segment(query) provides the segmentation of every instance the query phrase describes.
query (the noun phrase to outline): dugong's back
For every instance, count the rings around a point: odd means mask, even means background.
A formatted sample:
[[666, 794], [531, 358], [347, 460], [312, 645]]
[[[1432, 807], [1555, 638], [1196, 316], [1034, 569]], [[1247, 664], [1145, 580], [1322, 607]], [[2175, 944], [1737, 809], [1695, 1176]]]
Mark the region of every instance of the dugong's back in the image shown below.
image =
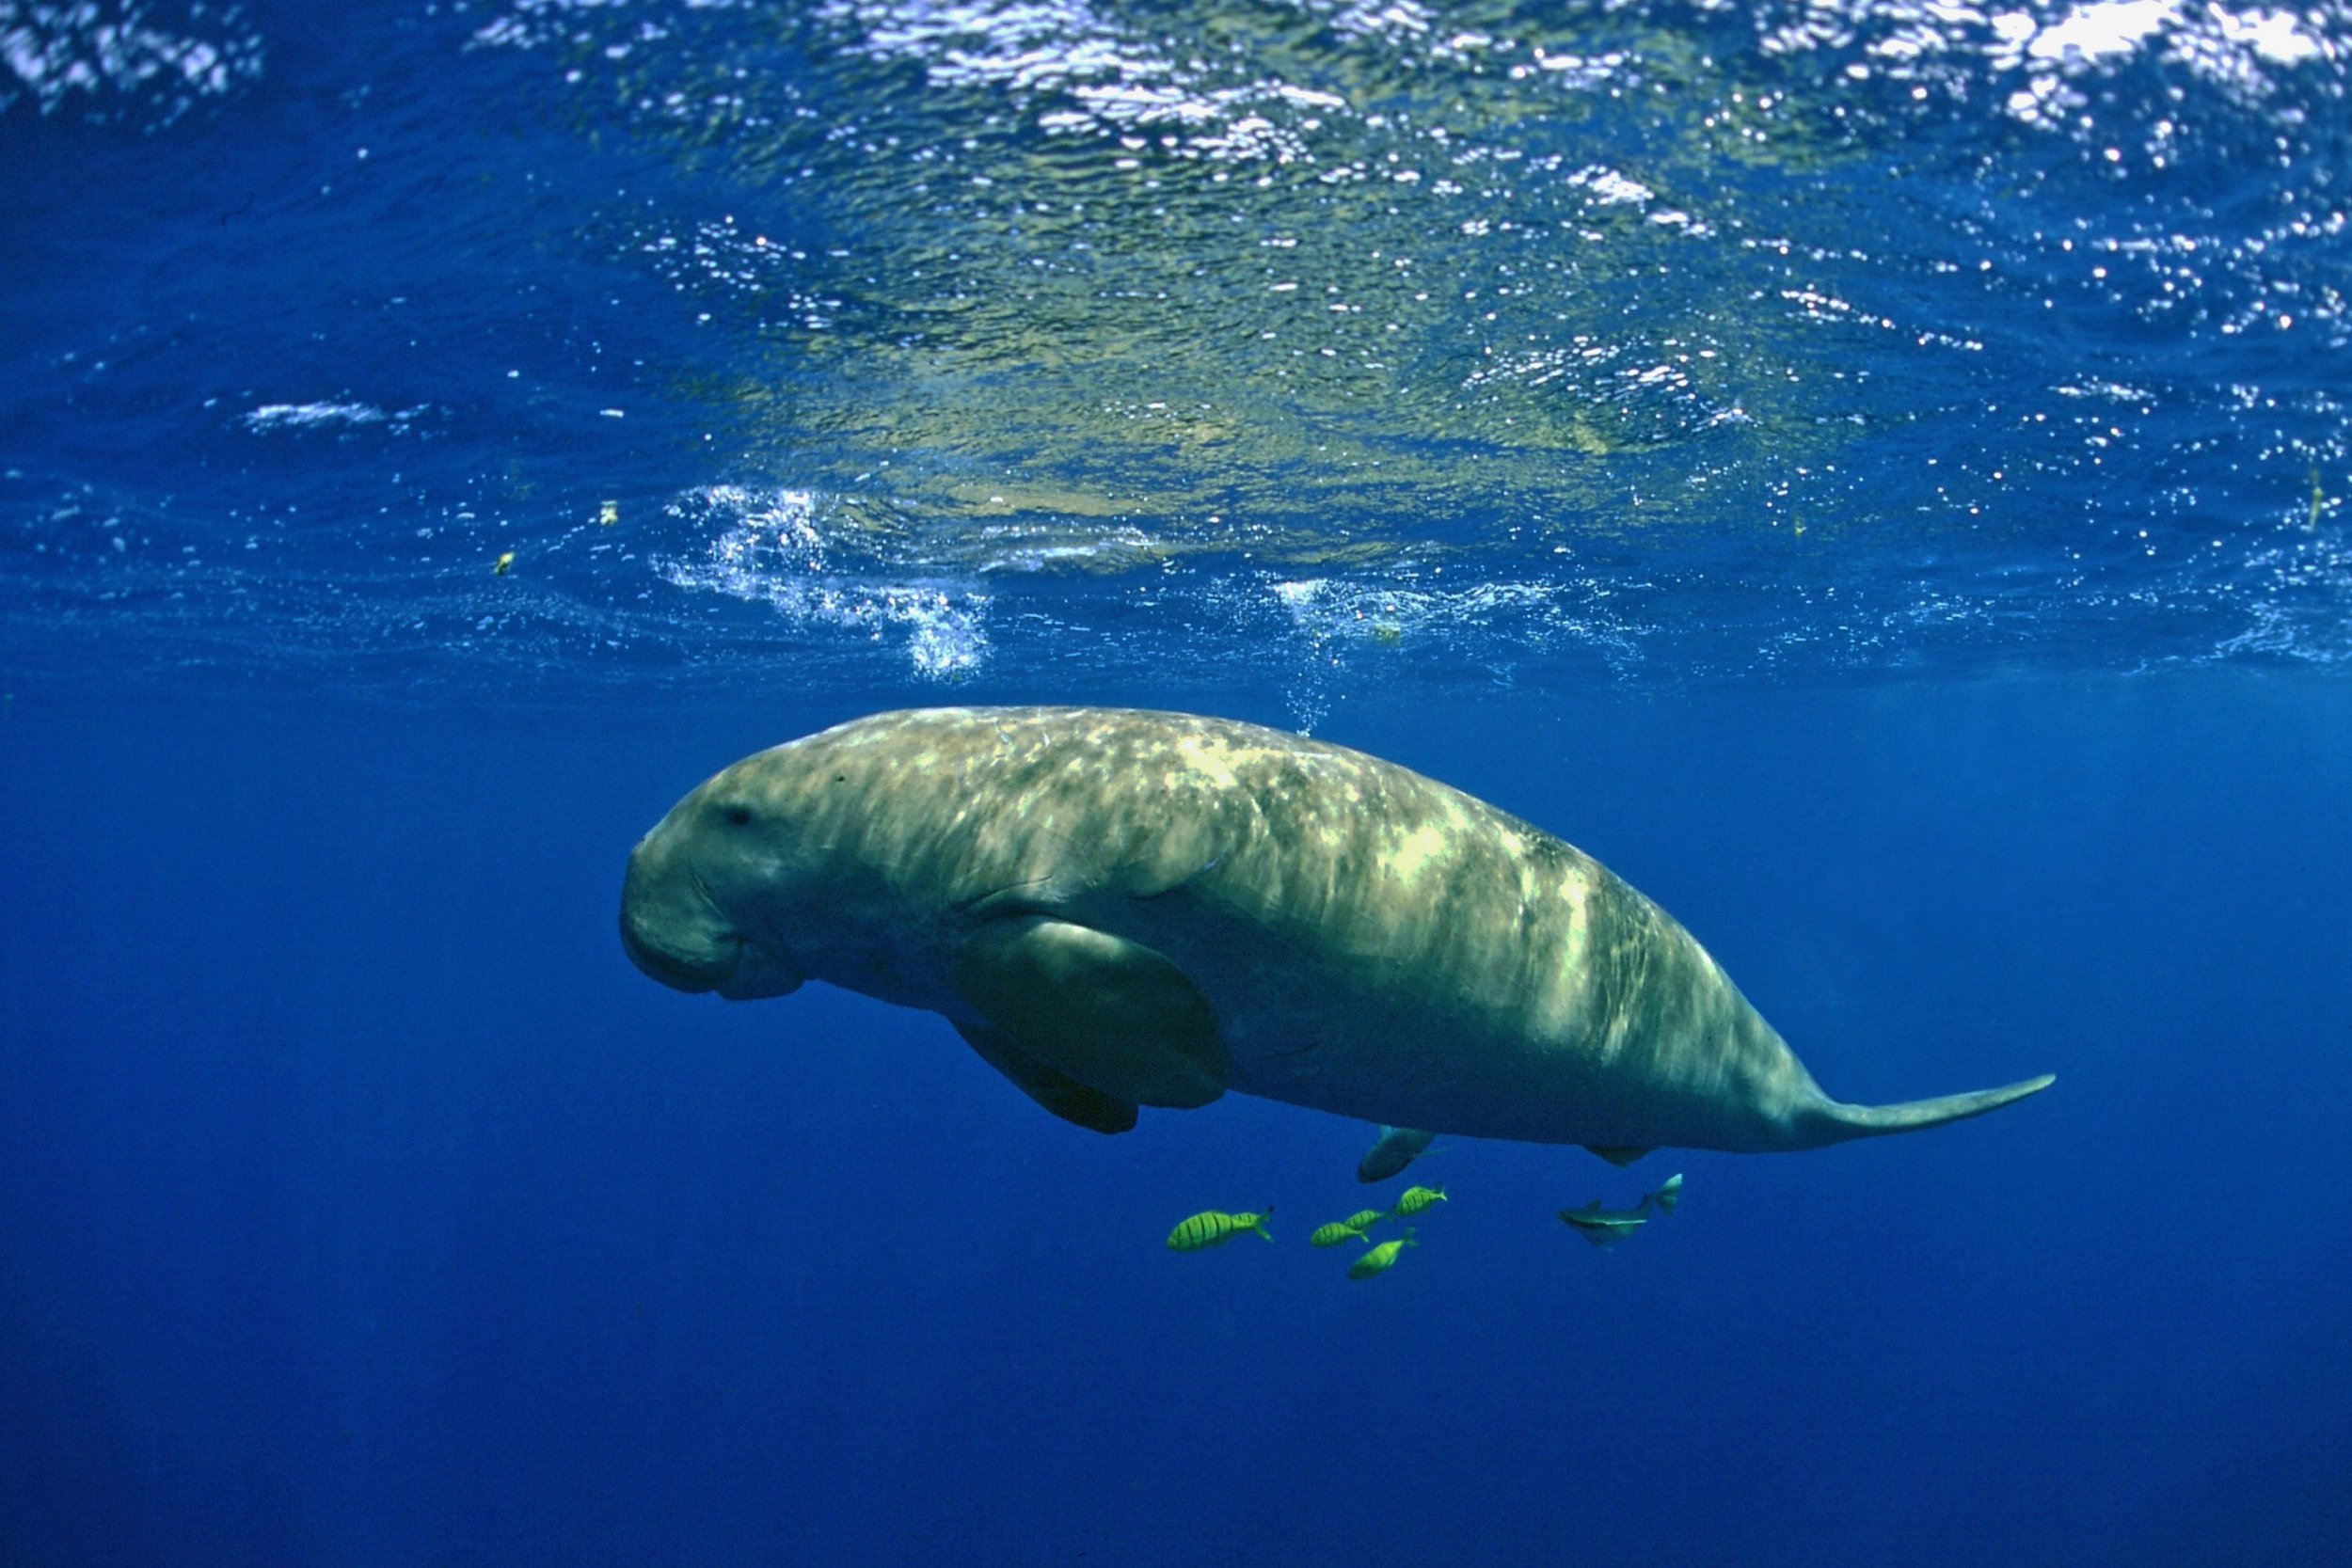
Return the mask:
[[[944, 1013], [1017, 1082], [1033, 1056], [1081, 1085], [1118, 1083], [1147, 1103], [1195, 1103], [1225, 1086], [1376, 1121], [1464, 1133], [1637, 1149], [1663, 1143], [1749, 1149], [1797, 1148], [1893, 1128], [1842, 1120], [1799, 1063], [1692, 939], [1654, 904], [1570, 845], [1456, 790], [1366, 754], [1253, 725], [1176, 714], [1085, 708], [972, 708], [879, 714], [746, 759], [680, 803], [648, 846], [708, 792], [749, 794], [777, 821], [756, 939], [781, 949], [800, 974]], [[1096, 1067], [1080, 1020], [1141, 1038], [1172, 1008], [1193, 1076], [1154, 1100], [1150, 1068]], [[1933, 1119], [1992, 1108], [1950, 1102]]]

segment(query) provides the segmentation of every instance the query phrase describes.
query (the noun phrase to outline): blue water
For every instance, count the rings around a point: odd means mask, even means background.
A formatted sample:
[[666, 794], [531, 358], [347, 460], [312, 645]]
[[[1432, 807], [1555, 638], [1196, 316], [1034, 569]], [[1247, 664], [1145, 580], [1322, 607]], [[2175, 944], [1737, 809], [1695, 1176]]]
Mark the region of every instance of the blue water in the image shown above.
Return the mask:
[[[1620, 6], [498, 3], [293, 7], [0, 2], [0, 1562], [977, 1562], [2338, 1563], [2352, 1555], [2352, 539], [2349, 10], [2164, 4]], [[1968, 1125], [1795, 1156], [1664, 1151], [1622, 1173], [1578, 1150], [1452, 1139], [1413, 1174], [1451, 1193], [1390, 1274], [1359, 1283], [1304, 1233], [1361, 1206], [1362, 1125], [1239, 1096], [1104, 1139], [1044, 1116], [932, 1019], [823, 989], [739, 1006], [665, 991], [629, 967], [612, 928], [626, 851], [683, 791], [743, 753], [873, 709], [946, 702], [1112, 702], [1223, 713], [1369, 750], [1489, 799], [1592, 851], [1688, 925], [1839, 1098], [1890, 1101], [2058, 1072], [2048, 1094]], [[1604, 1253], [1551, 1212], [1632, 1197], [1679, 1169], [1681, 1209]], [[1276, 1241], [1178, 1257], [1161, 1240], [1185, 1213], [1274, 1204]]]

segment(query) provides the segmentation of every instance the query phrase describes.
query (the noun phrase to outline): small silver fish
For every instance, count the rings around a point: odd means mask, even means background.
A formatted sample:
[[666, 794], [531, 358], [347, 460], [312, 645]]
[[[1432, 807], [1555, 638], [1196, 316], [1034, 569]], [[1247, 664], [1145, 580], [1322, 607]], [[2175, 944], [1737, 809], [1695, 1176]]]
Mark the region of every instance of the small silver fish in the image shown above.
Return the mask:
[[1595, 1246], [1606, 1248], [1613, 1245], [1647, 1223], [1647, 1204], [1632, 1210], [1606, 1211], [1597, 1199], [1581, 1209], [1558, 1211], [1558, 1216]]
[[1618, 1211], [1604, 1210], [1597, 1198], [1581, 1209], [1558, 1211], [1558, 1217], [1596, 1247], [1610, 1248], [1645, 1224], [1653, 1211], [1671, 1214], [1677, 1205], [1684, 1179], [1678, 1172], [1656, 1190], [1648, 1194], [1633, 1209]]
[[1434, 1137], [1433, 1132], [1382, 1125], [1379, 1138], [1359, 1163], [1357, 1175], [1359, 1182], [1374, 1183], [1398, 1175], [1427, 1149]]

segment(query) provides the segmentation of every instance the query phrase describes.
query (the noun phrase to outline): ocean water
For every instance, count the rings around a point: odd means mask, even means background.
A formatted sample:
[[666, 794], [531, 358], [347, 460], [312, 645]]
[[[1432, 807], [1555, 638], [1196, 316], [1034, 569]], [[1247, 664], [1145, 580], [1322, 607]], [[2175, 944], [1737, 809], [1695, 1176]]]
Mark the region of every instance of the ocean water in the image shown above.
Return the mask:
[[[0, 0], [0, 1562], [14, 1563], [1028, 1563], [2323, 1564], [2352, 1556], [2352, 8], [2152, 0], [1613, 4], [495, 0], [340, 6]], [[613, 929], [625, 855], [680, 794], [744, 753], [875, 709], [1038, 701], [1211, 711], [1368, 750], [1488, 799], [1591, 851], [1683, 921], [1840, 1099], [1895, 1101], [2057, 1072], [2047, 1094], [1970, 1124], [1792, 1156], [1663, 1150], [1621, 1172], [1578, 1149], [1447, 1137], [1411, 1176], [1449, 1191], [1394, 1270], [1359, 1282], [1305, 1233], [1361, 1206], [1366, 1125], [1239, 1095], [1103, 1138], [1045, 1116], [932, 1018], [824, 988], [739, 1006], [664, 990], [629, 966]], [[1630, 1200], [1679, 1170], [1682, 1206], [1611, 1251], [1586, 1247], [1552, 1212]], [[1272, 1204], [1275, 1243], [1169, 1253], [1179, 1218]]]

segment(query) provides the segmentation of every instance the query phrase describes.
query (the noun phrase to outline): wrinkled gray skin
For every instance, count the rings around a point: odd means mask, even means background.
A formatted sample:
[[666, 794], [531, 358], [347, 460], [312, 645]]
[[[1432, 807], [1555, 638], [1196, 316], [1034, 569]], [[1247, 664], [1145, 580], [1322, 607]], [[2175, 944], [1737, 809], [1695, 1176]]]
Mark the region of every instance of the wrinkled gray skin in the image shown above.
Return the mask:
[[1861, 1108], [1832, 1101], [1692, 938], [1649, 900], [1572, 846], [1455, 790], [1374, 757], [1263, 727], [1178, 714], [1081, 708], [974, 708], [881, 713], [744, 759], [689, 794], [633, 850], [624, 891], [621, 935], [638, 967], [669, 986], [739, 1000], [785, 994], [811, 978], [946, 1016], [990, 1062], [1057, 1116], [1108, 1132], [1133, 1125], [1136, 1104], [1201, 1105], [1229, 1088], [1379, 1123], [1437, 1132], [1592, 1146], [1615, 1160], [1661, 1145], [1748, 1151], [1804, 1149], [1976, 1116], [2039, 1090], [2050, 1079], [1906, 1105]]

